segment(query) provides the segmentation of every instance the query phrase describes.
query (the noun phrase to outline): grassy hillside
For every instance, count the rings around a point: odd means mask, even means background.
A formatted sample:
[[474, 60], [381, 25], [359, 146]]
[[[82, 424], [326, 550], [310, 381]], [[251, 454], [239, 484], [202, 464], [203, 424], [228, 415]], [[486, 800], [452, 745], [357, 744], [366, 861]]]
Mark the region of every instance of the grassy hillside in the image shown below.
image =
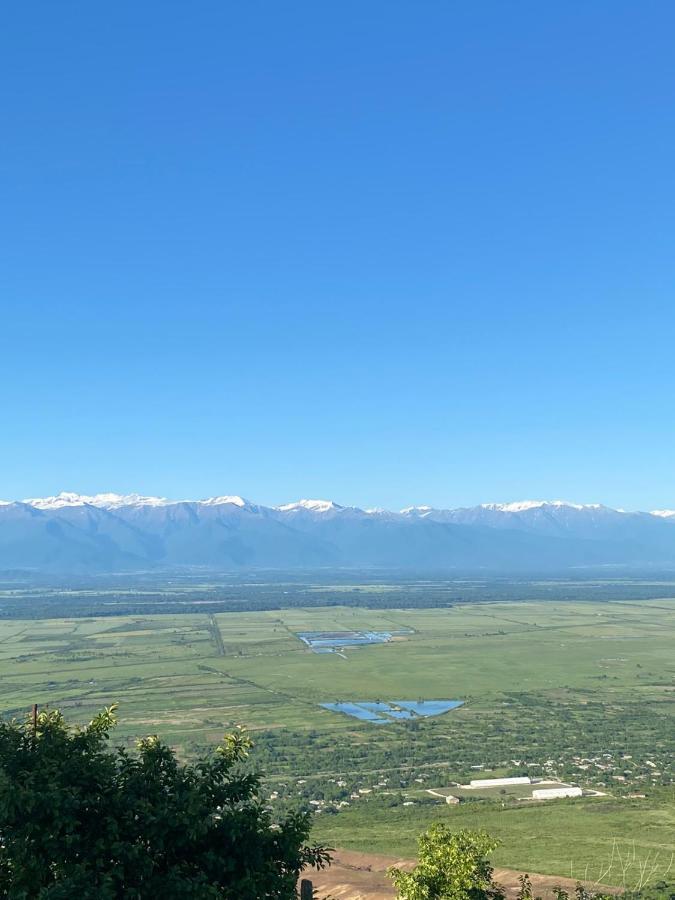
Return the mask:
[[439, 820], [455, 828], [484, 828], [500, 839], [501, 845], [493, 855], [495, 864], [523, 870], [602, 882], [632, 888], [638, 883], [643, 867], [662, 876], [668, 870], [675, 853], [675, 796], [671, 792], [649, 801], [606, 799], [560, 801], [507, 808], [477, 805], [377, 809], [373, 803], [334, 817], [321, 817], [315, 828], [315, 837], [337, 847], [405, 856], [415, 856], [417, 833]]

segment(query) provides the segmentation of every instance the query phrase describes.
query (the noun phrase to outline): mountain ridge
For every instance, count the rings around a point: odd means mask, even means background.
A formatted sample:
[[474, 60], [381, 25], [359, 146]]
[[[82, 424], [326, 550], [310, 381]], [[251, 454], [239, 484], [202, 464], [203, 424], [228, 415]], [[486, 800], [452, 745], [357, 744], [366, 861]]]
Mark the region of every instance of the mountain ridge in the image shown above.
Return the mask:
[[196, 566], [214, 569], [265, 568], [382, 567], [412, 569], [487, 569], [498, 571], [557, 569], [600, 566], [675, 566], [675, 511], [630, 512], [597, 504], [533, 500], [446, 509], [415, 505], [398, 511], [343, 506], [328, 500], [306, 499], [276, 506], [259, 505], [236, 495], [221, 495], [199, 500], [175, 500], [138, 494], [82, 494], [64, 492], [50, 497], [0, 503], [0, 570], [54, 571], [80, 573]]
[[400, 510], [388, 510], [380, 508], [365, 508], [341, 505], [332, 500], [318, 499], [302, 499], [274, 506], [255, 504], [239, 495], [218, 495], [207, 498], [193, 499], [176, 499], [135, 493], [125, 494], [106, 492], [93, 495], [80, 494], [73, 492], [62, 492], [54, 496], [16, 500], [0, 500], [0, 505], [5, 506], [20, 503], [43, 509], [54, 509], [69, 506], [82, 506], [89, 505], [110, 509], [126, 506], [169, 506], [187, 503], [213, 506], [218, 505], [253, 506], [281, 511], [289, 511], [301, 508], [317, 512], [352, 509], [369, 514], [395, 513], [406, 514], [415, 511], [446, 512], [457, 512], [468, 509], [481, 509], [505, 512], [524, 512], [532, 509], [549, 507], [557, 508], [610, 510], [622, 514], [647, 514], [665, 518], [675, 517], [675, 509], [657, 509], [649, 511], [628, 511], [598, 503], [580, 504], [565, 500], [526, 500], [503, 503], [484, 503], [469, 507], [437, 507], [426, 505], [404, 507]]

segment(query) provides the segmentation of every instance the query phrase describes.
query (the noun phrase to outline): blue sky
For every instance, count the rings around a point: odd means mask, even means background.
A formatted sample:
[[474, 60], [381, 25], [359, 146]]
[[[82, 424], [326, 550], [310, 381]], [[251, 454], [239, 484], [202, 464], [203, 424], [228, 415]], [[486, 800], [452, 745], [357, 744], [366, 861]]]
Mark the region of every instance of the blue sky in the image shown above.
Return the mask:
[[494, 2], [186, 3], [124, 2], [109, 4], [37, 2], [5, 8], [0, 43], [2, 139], [0, 146], [0, 498], [78, 491], [132, 490], [178, 497], [238, 493], [268, 504], [317, 495], [359, 505], [460, 504], [538, 497], [596, 501], [633, 508], [675, 505], [675, 66], [671, 57], [675, 10], [670, 2]]

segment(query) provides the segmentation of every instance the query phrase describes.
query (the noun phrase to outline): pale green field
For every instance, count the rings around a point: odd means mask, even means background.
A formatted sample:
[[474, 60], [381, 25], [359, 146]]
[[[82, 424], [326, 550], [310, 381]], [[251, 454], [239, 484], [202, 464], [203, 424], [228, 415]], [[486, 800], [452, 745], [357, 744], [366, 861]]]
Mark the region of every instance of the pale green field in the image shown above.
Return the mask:
[[[489, 708], [509, 693], [535, 691], [557, 697], [588, 690], [590, 696], [631, 697], [671, 712], [675, 706], [675, 600], [649, 603], [491, 603], [440, 610], [380, 611], [334, 607], [322, 609], [220, 614], [215, 617], [225, 653], [220, 654], [210, 615], [112, 617], [0, 622], [0, 700], [3, 711], [18, 715], [34, 702], [67, 708], [75, 718], [85, 720], [101, 705], [119, 701], [123, 733], [137, 734], [156, 730], [178, 745], [189, 739], [213, 741], [229, 726], [345, 729], [355, 726], [354, 720], [322, 710], [317, 704], [335, 699], [463, 698], [472, 709]], [[345, 656], [312, 654], [294, 635], [297, 630], [414, 629], [414, 634], [383, 645], [347, 650]]]

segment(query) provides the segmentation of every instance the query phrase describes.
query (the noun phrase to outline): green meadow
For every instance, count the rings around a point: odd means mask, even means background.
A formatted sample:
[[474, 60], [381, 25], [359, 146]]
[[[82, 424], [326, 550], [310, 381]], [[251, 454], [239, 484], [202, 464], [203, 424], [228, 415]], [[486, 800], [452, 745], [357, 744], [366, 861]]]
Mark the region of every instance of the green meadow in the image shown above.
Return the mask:
[[671, 792], [652, 801], [610, 799], [569, 800], [502, 808], [497, 805], [483, 806], [473, 804], [457, 807], [405, 807], [393, 810], [355, 809], [329, 819], [324, 817], [316, 826], [317, 837], [335, 846], [406, 857], [415, 857], [417, 835], [434, 822], [441, 821], [453, 828], [485, 828], [501, 842], [492, 858], [495, 864], [526, 871], [569, 877], [634, 889], [645, 872], [653, 871], [652, 882], [672, 875], [675, 846], [675, 795]]
[[[496, 861], [510, 866], [563, 875], [604, 867], [616, 841], [635, 841], [637, 856], [675, 853], [672, 759], [675, 709], [675, 599], [634, 602], [497, 602], [464, 604], [441, 609], [369, 609], [339, 606], [238, 613], [113, 616], [0, 621], [0, 697], [3, 716], [23, 716], [33, 703], [61, 708], [72, 720], [85, 722], [104, 705], [120, 703], [117, 739], [128, 742], [156, 732], [187, 757], [215, 743], [228, 730], [240, 724], [249, 729], [261, 752], [257, 759], [288, 802], [322, 795], [343, 774], [377, 795], [317, 815], [315, 834], [343, 847], [412, 854], [417, 833], [432, 820], [449, 817], [459, 825], [488, 828], [503, 841]], [[470, 802], [452, 808], [431, 800], [425, 790], [466, 778], [481, 765], [486, 773], [502, 774], [519, 764], [535, 775], [553, 764], [553, 774], [603, 792], [604, 798], [534, 804]], [[465, 706], [439, 717], [412, 725], [400, 723], [377, 727], [319, 707], [322, 701], [464, 699]], [[325, 654], [312, 653], [296, 636], [297, 631], [410, 631], [388, 643]], [[610, 762], [577, 769], [577, 757], [605, 758]], [[373, 784], [383, 773], [389, 786], [377, 788]]]

